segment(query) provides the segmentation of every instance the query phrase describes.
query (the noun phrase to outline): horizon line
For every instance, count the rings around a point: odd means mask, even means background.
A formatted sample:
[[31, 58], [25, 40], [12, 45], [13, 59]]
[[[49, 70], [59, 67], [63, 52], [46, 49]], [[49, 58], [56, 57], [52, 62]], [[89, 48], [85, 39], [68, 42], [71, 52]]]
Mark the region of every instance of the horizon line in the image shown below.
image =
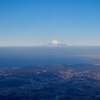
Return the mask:
[[[5, 46], [1, 45], [0, 47], [40, 47], [44, 46], [49, 47], [58, 47], [56, 46], [63, 47], [60, 45], [61, 46], [57, 45], [51, 45], [51, 46], [47, 44], [42, 44], [44, 45], [3, 45]], [[95, 46], [99, 47], [100, 45], [100, 44], [64, 44], [65, 46]], [[62, 45], [63, 45], [63, 44], [62, 44]]]

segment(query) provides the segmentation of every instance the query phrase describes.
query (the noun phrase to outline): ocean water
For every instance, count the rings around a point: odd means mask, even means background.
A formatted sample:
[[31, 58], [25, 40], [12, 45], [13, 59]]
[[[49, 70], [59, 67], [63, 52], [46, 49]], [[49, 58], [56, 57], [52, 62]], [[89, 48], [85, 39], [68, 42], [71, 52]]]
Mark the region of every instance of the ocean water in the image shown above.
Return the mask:
[[60, 47], [59, 48], [57, 47], [1, 47], [0, 50], [0, 67], [22, 67], [26, 66], [39, 65], [44, 65], [48, 64], [52, 65], [53, 64], [86, 64], [91, 63], [91, 59], [89, 59], [88, 57], [84, 57], [78, 55], [81, 53], [78, 53], [82, 51], [80, 50], [77, 51], [77, 49], [73, 48], [66, 47], [68, 48], [62, 47], [64, 48]]

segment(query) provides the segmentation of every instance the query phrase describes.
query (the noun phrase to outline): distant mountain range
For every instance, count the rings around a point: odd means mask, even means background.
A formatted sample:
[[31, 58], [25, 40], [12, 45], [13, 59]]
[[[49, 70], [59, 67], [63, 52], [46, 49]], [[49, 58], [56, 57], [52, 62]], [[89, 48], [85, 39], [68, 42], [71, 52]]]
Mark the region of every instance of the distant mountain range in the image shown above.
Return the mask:
[[46, 45], [48, 46], [67, 46], [67, 44], [61, 43], [61, 42], [57, 40], [55, 40], [51, 41], [51, 42]]

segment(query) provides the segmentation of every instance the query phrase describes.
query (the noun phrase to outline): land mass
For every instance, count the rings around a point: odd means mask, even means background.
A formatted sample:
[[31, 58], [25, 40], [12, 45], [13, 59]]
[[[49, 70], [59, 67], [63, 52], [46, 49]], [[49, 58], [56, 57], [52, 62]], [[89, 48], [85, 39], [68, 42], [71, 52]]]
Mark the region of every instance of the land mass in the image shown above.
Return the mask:
[[100, 65], [85, 64], [67, 65], [57, 64], [59, 65], [44, 65], [38, 66], [22, 67], [4, 68], [0, 68], [0, 100], [100, 100]]

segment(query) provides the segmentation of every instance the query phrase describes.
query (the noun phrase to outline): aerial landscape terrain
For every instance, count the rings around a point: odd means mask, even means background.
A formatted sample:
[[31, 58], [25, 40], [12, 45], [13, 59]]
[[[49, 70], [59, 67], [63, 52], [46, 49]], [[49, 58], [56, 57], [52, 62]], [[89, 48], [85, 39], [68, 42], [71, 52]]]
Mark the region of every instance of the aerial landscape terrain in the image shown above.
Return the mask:
[[83, 100], [100, 100], [100, 65], [83, 64], [73, 65], [64, 65], [58, 64], [60, 65], [51, 65], [34, 66], [19, 68], [21, 67], [5, 68], [0, 68], [0, 100]]

